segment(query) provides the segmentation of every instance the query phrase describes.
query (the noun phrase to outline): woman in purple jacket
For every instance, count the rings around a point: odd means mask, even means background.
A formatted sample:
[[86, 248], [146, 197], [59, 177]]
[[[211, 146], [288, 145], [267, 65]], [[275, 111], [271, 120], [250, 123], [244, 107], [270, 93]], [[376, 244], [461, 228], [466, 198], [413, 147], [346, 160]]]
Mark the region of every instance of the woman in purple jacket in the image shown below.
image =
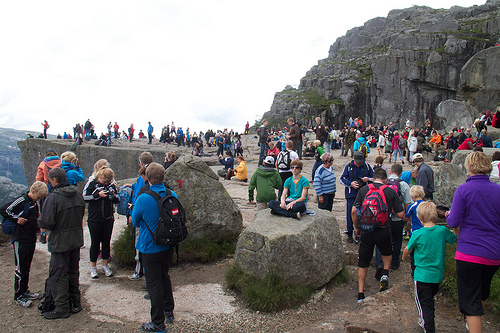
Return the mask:
[[481, 152], [473, 152], [465, 159], [465, 164], [469, 177], [466, 182], [458, 187], [454, 196], [451, 209], [447, 214], [447, 222], [450, 227], [459, 229], [457, 248], [455, 256], [456, 262], [459, 309], [465, 315], [470, 332], [482, 332], [482, 316], [484, 312], [484, 301], [489, 297], [491, 281], [493, 276], [500, 266], [500, 185], [490, 182], [489, 175], [492, 169], [491, 164], [487, 156]]

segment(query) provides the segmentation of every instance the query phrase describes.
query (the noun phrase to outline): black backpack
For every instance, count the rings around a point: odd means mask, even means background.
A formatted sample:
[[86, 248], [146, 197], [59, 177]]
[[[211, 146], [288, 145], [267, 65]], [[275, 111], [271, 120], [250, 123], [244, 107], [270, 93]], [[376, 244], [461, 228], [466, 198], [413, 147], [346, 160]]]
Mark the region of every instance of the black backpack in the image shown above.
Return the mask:
[[178, 199], [174, 197], [168, 188], [164, 197], [160, 197], [157, 193], [151, 190], [146, 191], [145, 193], [153, 197], [158, 203], [160, 217], [159, 215], [158, 225], [154, 234], [146, 223], [145, 224], [147, 228], [154, 240], [155, 244], [160, 245], [174, 246], [186, 239], [188, 235], [186, 224], [185, 211]]
[[277, 157], [277, 168], [281, 170], [290, 170], [291, 160], [290, 155], [290, 151], [286, 150], [284, 150], [280, 152]]

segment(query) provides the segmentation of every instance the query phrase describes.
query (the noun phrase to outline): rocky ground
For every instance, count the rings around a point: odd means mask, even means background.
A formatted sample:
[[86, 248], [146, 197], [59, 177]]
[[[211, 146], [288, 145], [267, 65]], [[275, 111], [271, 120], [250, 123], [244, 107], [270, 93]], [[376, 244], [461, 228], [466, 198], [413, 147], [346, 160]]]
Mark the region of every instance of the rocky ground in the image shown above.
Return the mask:
[[[373, 278], [374, 269], [369, 269], [366, 290], [367, 298], [362, 306], [356, 304], [357, 287], [356, 268], [357, 245], [347, 243], [343, 239], [350, 276], [349, 282], [337, 286], [329, 285], [317, 291], [310, 301], [298, 308], [271, 314], [260, 313], [247, 309], [237, 294], [224, 287], [223, 275], [225, 267], [232, 263], [232, 258], [227, 258], [211, 264], [181, 264], [172, 268], [171, 273], [176, 303], [175, 315], [177, 320], [168, 326], [169, 332], [294, 332], [298, 333], [315, 332], [422, 332], [417, 323], [417, 313], [413, 300], [413, 284], [409, 271], [409, 264], [403, 262], [399, 269], [390, 273], [390, 290], [378, 294], [378, 281]], [[88, 246], [90, 242], [88, 233], [85, 228], [85, 247], [81, 250], [80, 279], [83, 300], [83, 311], [66, 319], [50, 321], [41, 317], [35, 305], [27, 309], [17, 306], [13, 299], [13, 250], [8, 242], [0, 243], [0, 278], [4, 283], [0, 284], [1, 306], [0, 319], [3, 324], [2, 331], [7, 332], [19, 331], [26, 332], [139, 332], [140, 323], [149, 321], [150, 303], [142, 297], [146, 293], [140, 289], [144, 281], [130, 281], [126, 276], [132, 272], [130, 268], [119, 267], [113, 260], [110, 265], [115, 274], [110, 279], [100, 275], [99, 279], [91, 280], [89, 276]], [[437, 330], [443, 332], [466, 332], [465, 325], [459, 314], [456, 304], [448, 302], [442, 295], [437, 295], [436, 314]], [[31, 270], [30, 291], [43, 293], [45, 279], [48, 273], [48, 255], [46, 245], [38, 243]], [[220, 180], [242, 211], [245, 227], [251, 223], [255, 213], [254, 206], [248, 204], [247, 183]], [[244, 137], [245, 153], [250, 177], [256, 169], [258, 158], [256, 141], [252, 136]], [[343, 231], [345, 222], [343, 189], [339, 184], [333, 212], [339, 226], [339, 232]], [[334, 167], [338, 178], [349, 159], [340, 157], [340, 151], [334, 151]], [[485, 318], [485, 332], [500, 332], [500, 324], [489, 313]], [[125, 224], [125, 218], [116, 216], [114, 238], [120, 233]], [[313, 159], [304, 159], [304, 173], [309, 179]], [[309, 209], [317, 209], [312, 189]], [[135, 140], [134, 145], [143, 145], [147, 149], [146, 141]], [[367, 160], [372, 163], [377, 153], [372, 152]], [[207, 159], [214, 164], [215, 156]], [[405, 170], [411, 168], [405, 163]], [[219, 166], [211, 166], [216, 171]], [[207, 149], [210, 154], [214, 149]]]

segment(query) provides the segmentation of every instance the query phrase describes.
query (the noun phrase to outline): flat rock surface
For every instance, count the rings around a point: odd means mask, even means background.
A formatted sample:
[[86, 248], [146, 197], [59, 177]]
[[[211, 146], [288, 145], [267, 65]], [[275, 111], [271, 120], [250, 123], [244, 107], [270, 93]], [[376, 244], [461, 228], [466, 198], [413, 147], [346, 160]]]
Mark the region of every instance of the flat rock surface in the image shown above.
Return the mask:
[[[366, 291], [367, 298], [361, 307], [356, 304], [357, 287], [356, 266], [346, 266], [350, 277], [348, 282], [337, 286], [329, 285], [317, 291], [310, 301], [296, 309], [285, 310], [278, 313], [264, 314], [247, 309], [237, 294], [225, 288], [223, 276], [225, 268], [233, 262], [231, 257], [209, 264], [182, 263], [170, 269], [174, 289], [176, 322], [167, 324], [168, 332], [294, 332], [298, 333], [315, 332], [421, 332], [413, 297], [413, 284], [408, 263], [403, 263], [399, 269], [390, 273], [390, 290], [377, 294], [378, 282], [373, 277], [375, 270], [371, 267], [368, 271]], [[35, 304], [27, 309], [18, 306], [13, 299], [14, 262], [12, 246], [8, 242], [0, 243], [0, 259], [4, 264], [0, 266], [0, 277], [3, 282], [0, 286], [2, 332], [140, 332], [140, 323], [149, 321], [150, 303], [142, 297], [146, 294], [140, 287], [145, 284], [145, 280], [131, 281], [127, 278], [133, 269], [120, 267], [112, 259], [110, 266], [114, 273], [113, 277], [107, 278], [100, 274], [98, 279], [90, 280], [88, 252], [90, 243], [88, 230], [84, 221], [85, 245], [81, 250], [80, 273], [83, 311], [69, 318], [50, 321], [40, 316]], [[467, 332], [458, 311], [457, 304], [449, 302], [439, 293], [436, 299], [436, 321], [438, 332]], [[45, 245], [38, 243], [31, 269], [30, 291], [43, 293], [45, 279], [48, 275], [48, 263], [50, 256]], [[244, 226], [249, 226], [255, 214], [255, 206], [248, 204], [247, 183], [220, 180], [242, 212]], [[253, 135], [243, 138], [250, 179], [257, 166], [258, 148]], [[337, 195], [332, 213], [336, 217], [341, 233], [344, 229], [345, 220], [344, 205], [344, 188], [337, 182]], [[357, 245], [347, 243], [342, 235], [347, 264], [356, 265]], [[334, 151], [334, 168], [338, 179], [349, 158], [340, 157], [340, 151]], [[490, 313], [485, 316], [485, 332], [500, 332], [498, 321]], [[115, 222], [113, 238], [117, 237], [125, 225], [125, 218], [121, 215]], [[309, 180], [313, 159], [304, 159], [304, 174]], [[314, 191], [311, 187], [308, 209], [316, 210]], [[133, 145], [142, 145], [146, 151], [150, 146], [138, 140]], [[374, 151], [367, 158], [371, 164], [378, 152]], [[214, 148], [206, 148], [207, 153], [215, 153]], [[409, 165], [405, 163], [404, 170], [409, 170]], [[98, 264], [99, 273], [101, 264], [99, 259]], [[211, 166], [215, 170], [221, 167]]]

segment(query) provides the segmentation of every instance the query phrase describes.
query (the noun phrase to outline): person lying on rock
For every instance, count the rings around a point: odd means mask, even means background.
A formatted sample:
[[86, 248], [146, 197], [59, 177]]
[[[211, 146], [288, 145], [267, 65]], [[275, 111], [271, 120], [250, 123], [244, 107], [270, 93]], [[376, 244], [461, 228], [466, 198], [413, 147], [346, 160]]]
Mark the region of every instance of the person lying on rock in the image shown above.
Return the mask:
[[290, 166], [293, 176], [287, 179], [284, 184], [284, 189], [280, 201], [273, 200], [269, 202], [269, 208], [271, 208], [271, 214], [295, 218], [300, 220], [302, 214], [306, 211], [306, 207], [308, 195], [308, 190], [310, 186], [308, 179], [300, 174], [303, 167], [302, 161], [296, 159], [291, 162]]

